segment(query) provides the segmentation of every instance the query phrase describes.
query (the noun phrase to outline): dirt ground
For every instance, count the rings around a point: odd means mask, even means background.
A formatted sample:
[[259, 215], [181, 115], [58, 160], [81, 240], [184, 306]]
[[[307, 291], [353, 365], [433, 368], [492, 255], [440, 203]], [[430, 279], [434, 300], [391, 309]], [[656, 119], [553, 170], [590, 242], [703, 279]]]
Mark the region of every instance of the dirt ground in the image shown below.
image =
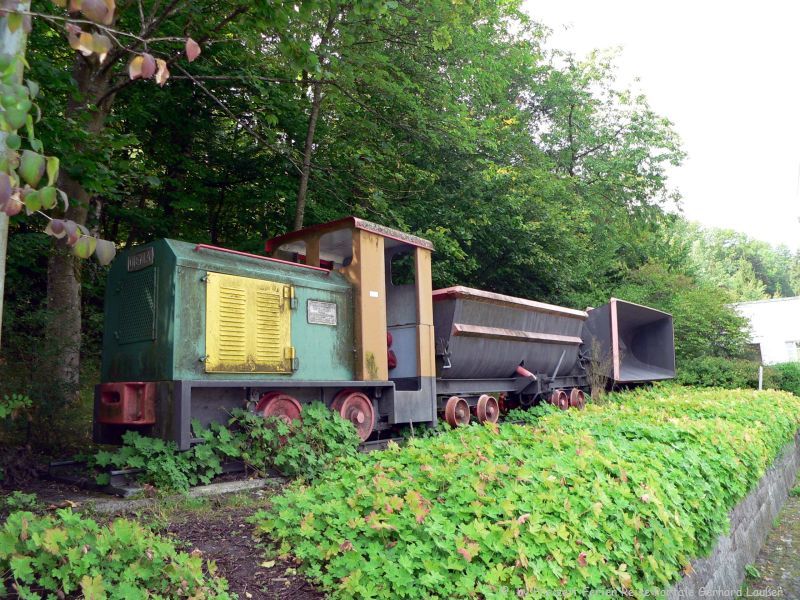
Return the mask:
[[800, 599], [800, 496], [790, 496], [778, 516], [777, 522], [768, 535], [767, 539], [753, 566], [750, 570], [752, 574], [748, 576], [743, 587], [743, 597], [783, 598], [796, 600]]
[[211, 501], [211, 510], [187, 513], [184, 519], [174, 515], [165, 532], [182, 541], [186, 550], [199, 549], [205, 558], [216, 561], [219, 574], [228, 580], [230, 590], [237, 593], [240, 599], [254, 598], [261, 599], [287, 599], [308, 600], [325, 598], [325, 596], [299, 575], [294, 564], [276, 559], [267, 559], [263, 545], [253, 536], [253, 526], [245, 521], [257, 509], [251, 506], [244, 507], [216, 506]]

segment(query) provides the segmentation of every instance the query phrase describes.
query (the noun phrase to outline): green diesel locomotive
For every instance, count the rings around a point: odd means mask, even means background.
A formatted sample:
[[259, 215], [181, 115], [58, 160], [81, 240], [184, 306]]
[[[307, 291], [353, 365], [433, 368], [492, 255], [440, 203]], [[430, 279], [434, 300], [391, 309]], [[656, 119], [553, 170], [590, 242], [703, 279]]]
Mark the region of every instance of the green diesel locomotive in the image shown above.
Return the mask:
[[503, 407], [549, 400], [563, 407], [581, 405], [588, 384], [587, 365], [591, 348], [600, 349], [609, 380], [620, 384], [674, 377], [674, 348], [670, 315], [618, 300], [588, 312], [462, 287], [432, 291], [431, 242], [351, 216], [268, 240], [264, 257], [203, 244], [158, 240], [121, 253], [111, 266], [106, 293], [101, 383], [96, 387], [94, 430], [96, 442], [117, 443], [127, 429], [175, 441], [182, 450], [193, 444], [191, 422], [226, 421], [231, 408], [248, 407], [266, 416], [301, 419], [303, 405], [319, 399], [354, 424], [362, 440], [379, 437], [397, 426], [411, 424], [434, 425], [441, 416], [454, 426], [474, 419], [496, 421]]

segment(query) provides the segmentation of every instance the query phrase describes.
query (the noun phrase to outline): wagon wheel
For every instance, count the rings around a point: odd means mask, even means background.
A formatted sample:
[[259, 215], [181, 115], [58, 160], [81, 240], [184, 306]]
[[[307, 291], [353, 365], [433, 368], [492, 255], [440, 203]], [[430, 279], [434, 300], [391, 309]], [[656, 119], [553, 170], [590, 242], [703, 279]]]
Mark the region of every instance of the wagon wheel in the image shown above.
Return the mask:
[[484, 394], [479, 397], [476, 410], [476, 415], [479, 423], [489, 422], [493, 423], [497, 422], [499, 415], [499, 403], [494, 397]]
[[255, 409], [256, 413], [260, 414], [264, 417], [274, 417], [279, 418], [290, 424], [295, 420], [303, 420], [301, 415], [302, 409], [300, 403], [290, 395], [277, 391], [272, 391], [262, 395]]
[[356, 429], [359, 436], [362, 441], [366, 441], [370, 436], [374, 427], [374, 411], [372, 403], [367, 395], [362, 392], [351, 390], [341, 390], [334, 398], [331, 409], [339, 413], [343, 419], [350, 421]]
[[453, 427], [457, 427], [461, 425], [468, 424], [470, 419], [470, 412], [468, 403], [462, 398], [456, 396], [452, 396], [448, 400], [445, 407], [445, 419], [447, 423]]
[[552, 392], [550, 399], [550, 403], [555, 406], [562, 410], [567, 410], [569, 407], [569, 398], [567, 394], [563, 389], [557, 389]]
[[585, 395], [583, 391], [578, 388], [573, 388], [570, 392], [569, 399], [569, 403], [570, 407], [575, 408], [582, 410], [585, 406]]

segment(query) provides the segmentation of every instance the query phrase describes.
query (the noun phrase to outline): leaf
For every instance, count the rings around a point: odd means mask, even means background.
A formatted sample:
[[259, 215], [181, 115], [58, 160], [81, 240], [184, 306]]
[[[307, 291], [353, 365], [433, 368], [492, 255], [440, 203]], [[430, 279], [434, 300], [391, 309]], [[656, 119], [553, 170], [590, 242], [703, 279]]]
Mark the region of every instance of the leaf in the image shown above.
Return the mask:
[[144, 60], [142, 56], [138, 55], [133, 58], [129, 64], [128, 69], [130, 79], [133, 80], [141, 78], [142, 68], [143, 62]]
[[30, 557], [22, 556], [13, 556], [9, 562], [13, 576], [16, 579], [26, 583], [33, 583], [34, 579], [34, 572], [32, 566], [33, 561]]
[[68, 538], [66, 529], [60, 528], [52, 528], [44, 531], [42, 546], [46, 551], [52, 554], [58, 554], [60, 550], [60, 545], [66, 543]]
[[198, 43], [190, 37], [186, 39], [185, 50], [186, 54], [189, 62], [193, 62], [201, 53], [201, 49]]
[[39, 95], [40, 87], [38, 83], [32, 80], [26, 80], [26, 86], [28, 87], [29, 93], [31, 99], [34, 99]]
[[156, 66], [155, 59], [149, 53], [144, 53], [133, 58], [129, 65], [129, 75], [131, 80], [140, 79], [138, 78], [147, 79], [152, 77], [156, 70]]
[[11, 12], [7, 17], [7, 25], [9, 30], [13, 33], [17, 31], [23, 24], [23, 14], [16, 12]]
[[6, 109], [4, 115], [7, 122], [14, 131], [25, 125], [28, 114], [28, 111], [17, 106], [13, 106]]
[[72, 23], [67, 23], [65, 26], [70, 47], [75, 50], [79, 50], [80, 46], [80, 36], [83, 30], [78, 26]]
[[58, 189], [58, 194], [64, 205], [63, 209], [65, 213], [69, 208], [69, 199], [67, 194], [62, 190]]
[[11, 197], [11, 198], [6, 204], [3, 210], [10, 217], [17, 215], [22, 209], [23, 203], [19, 199], [17, 193]]
[[93, 54], [94, 40], [94, 35], [90, 33], [86, 32], [82, 32], [78, 39], [78, 45], [77, 50], [82, 54], [87, 57]]
[[108, 25], [112, 25], [114, 18], [116, 9], [115, 0], [104, 0], [107, 8], [106, 17], [102, 24]]
[[56, 188], [51, 186], [47, 186], [40, 189], [38, 193], [40, 197], [42, 208], [47, 210], [51, 210], [56, 207], [57, 203], [57, 193]]
[[48, 156], [46, 159], [46, 170], [48, 178], [48, 185], [51, 186], [56, 182], [59, 173], [60, 161], [58, 157], [52, 156]]
[[[20, 161], [20, 154], [16, 151], [7, 148], [4, 159], [5, 157], [4, 171], [8, 169], [15, 169], [19, 167]], [[19, 181], [16, 173], [12, 171], [8, 173], [12, 177], [12, 181]]]
[[32, 190], [24, 194], [23, 198], [28, 214], [30, 214], [39, 210], [42, 208], [42, 199], [38, 191]]
[[33, 145], [37, 141], [35, 138], [34, 124], [32, 116], [28, 114], [25, 121], [27, 136], [32, 148], [35, 152], [41, 152], [40, 143], [38, 148]]
[[112, 47], [112, 42], [107, 36], [100, 34], [94, 34], [91, 47], [94, 53], [98, 55], [99, 62], [103, 63]]
[[630, 589], [632, 582], [632, 578], [630, 574], [626, 572], [619, 572], [618, 575], [620, 583], [624, 589]]
[[45, 231], [46, 234], [56, 238], [56, 239], [60, 239], [66, 236], [65, 223], [62, 219], [53, 219], [49, 221]]
[[165, 84], [170, 75], [166, 61], [162, 59], [156, 59], [157, 67], [157, 71], [155, 75], [155, 79], [157, 83], [161, 86]]
[[6, 139], [6, 143], [7, 147], [13, 150], [17, 150], [21, 147], [22, 138], [15, 133], [9, 133]]
[[114, 243], [110, 241], [102, 239], [98, 239], [96, 244], [95, 255], [99, 264], [105, 266], [111, 263], [116, 253], [116, 247]]
[[471, 562], [476, 555], [478, 554], [480, 546], [475, 542], [465, 540], [465, 547], [461, 548], [462, 547], [457, 548], [457, 552], [468, 562]]
[[73, 247], [80, 237], [80, 233], [76, 223], [70, 220], [64, 220], [64, 229], [67, 237], [66, 244]]
[[97, 238], [86, 235], [81, 235], [80, 237], [74, 245], [72, 251], [74, 255], [80, 258], [87, 259], [90, 257], [95, 250], [97, 243]]
[[[86, 600], [105, 600], [107, 596], [103, 582], [102, 574], [92, 577], [84, 575], [80, 581], [81, 590]], [[84, 0], [84, 4], [87, 2]]]
[[108, 13], [108, 8], [106, 4], [103, 0], [81, 0], [81, 11], [88, 19], [98, 23], [105, 23]]
[[141, 69], [141, 76], [143, 79], [147, 79], [151, 78], [154, 74], [156, 70], [156, 64], [155, 60], [153, 56], [147, 53], [142, 54], [143, 61]]
[[18, 171], [23, 180], [31, 186], [34, 187], [38, 184], [45, 171], [45, 157], [37, 153], [30, 150], [24, 150], [21, 157]]
[[432, 42], [433, 48], [437, 51], [441, 51], [447, 49], [452, 43], [452, 35], [448, 26], [442, 25], [433, 32]]

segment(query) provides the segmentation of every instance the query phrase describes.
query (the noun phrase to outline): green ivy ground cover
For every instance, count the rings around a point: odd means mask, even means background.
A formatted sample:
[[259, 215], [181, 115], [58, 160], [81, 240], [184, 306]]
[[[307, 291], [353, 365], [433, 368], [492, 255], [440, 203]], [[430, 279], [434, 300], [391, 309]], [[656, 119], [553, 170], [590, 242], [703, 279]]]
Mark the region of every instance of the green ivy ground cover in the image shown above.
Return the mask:
[[133, 600], [158, 599], [229, 600], [237, 596], [228, 593], [226, 580], [215, 577], [216, 565], [203, 560], [200, 554], [179, 551], [173, 541], [157, 535], [134, 521], [119, 518], [106, 526], [67, 509], [43, 516], [24, 511], [13, 512], [0, 527], [0, 597], [20, 598], [24, 600], [70, 598], [82, 598], [86, 600]]
[[278, 542], [277, 552], [297, 556], [308, 575], [336, 597], [368, 598], [563, 597], [605, 597], [614, 592], [640, 598], [657, 589], [665, 589], [690, 569], [690, 560], [709, 553], [716, 537], [728, 528], [727, 512], [746, 495], [800, 425], [800, 398], [782, 392], [672, 388], [616, 395], [610, 403], [581, 411], [544, 415], [532, 425], [471, 426], [367, 455], [342, 460], [312, 485], [296, 484], [274, 501], [271, 510], [254, 515], [260, 529]]

